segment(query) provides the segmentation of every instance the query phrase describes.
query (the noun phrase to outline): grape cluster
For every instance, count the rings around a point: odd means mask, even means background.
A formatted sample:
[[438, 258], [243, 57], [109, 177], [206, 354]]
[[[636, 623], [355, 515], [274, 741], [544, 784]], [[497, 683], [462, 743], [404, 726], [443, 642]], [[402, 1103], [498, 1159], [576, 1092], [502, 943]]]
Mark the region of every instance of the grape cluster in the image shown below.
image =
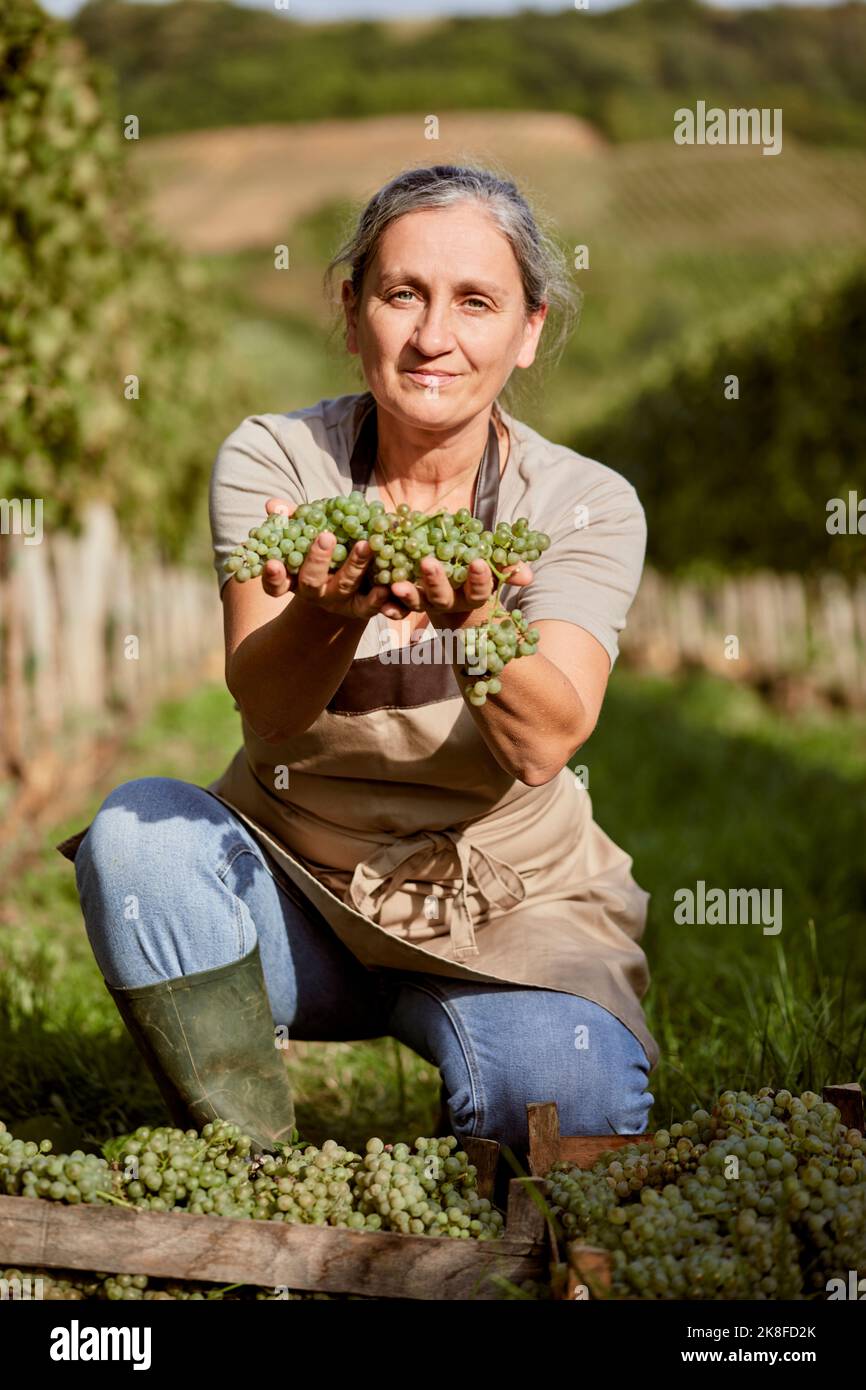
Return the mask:
[[488, 694], [497, 694], [501, 689], [500, 673], [508, 663], [516, 657], [536, 654], [539, 637], [538, 629], [528, 626], [519, 608], [509, 612], [499, 609], [498, 604], [493, 613], [493, 621], [463, 629], [464, 651], [460, 668], [463, 675], [473, 682], [468, 692], [469, 703], [482, 707]]
[[372, 553], [372, 582], [389, 585], [405, 579], [420, 583], [422, 558], [434, 554], [455, 589], [466, 581], [470, 563], [477, 558], [485, 560], [498, 581], [489, 622], [465, 629], [466, 649], [460, 668], [467, 679], [476, 678], [467, 696], [473, 705], [484, 705], [487, 696], [501, 690], [500, 673], [512, 658], [534, 654], [540, 634], [527, 624], [518, 608], [509, 613], [499, 602], [509, 567], [535, 561], [551, 545], [549, 536], [531, 529], [527, 518], [518, 518], [512, 526], [501, 520], [491, 532], [464, 507], [452, 514], [443, 509], [429, 516], [402, 503], [393, 514], [379, 501], [366, 502], [361, 493], [355, 490], [348, 495], [301, 504], [290, 517], [280, 513], [270, 514], [262, 524], [251, 529], [246, 542], [235, 548], [223, 568], [241, 582], [260, 576], [267, 559], [282, 560], [290, 573], [297, 573], [313, 540], [322, 531], [329, 530], [337, 537], [329, 565], [333, 571], [345, 561], [354, 542], [368, 540]]
[[691, 1119], [657, 1132], [651, 1139], [604, 1153], [588, 1171], [560, 1161], [547, 1175], [553, 1209], [568, 1238], [611, 1250], [613, 1292], [620, 1296], [686, 1299], [764, 1299], [826, 1297], [827, 1280], [866, 1267], [866, 1142], [860, 1132], [841, 1125], [839, 1110], [810, 1091], [798, 1096], [765, 1088], [756, 1093], [725, 1091], [711, 1111], [696, 1109]]
[[0, 1120], [0, 1189], [11, 1195], [47, 1198], [72, 1204], [112, 1201], [116, 1197], [117, 1175], [112, 1172], [106, 1159], [96, 1154], [76, 1150], [69, 1154], [53, 1154], [51, 1140], [33, 1141], [16, 1140]]
[[[477, 1171], [453, 1137], [417, 1139], [412, 1149], [406, 1144], [386, 1145], [379, 1137], [368, 1140], [363, 1156], [330, 1139], [317, 1145], [279, 1145], [274, 1153], [251, 1156], [251, 1141], [234, 1125], [215, 1120], [200, 1131], [145, 1127], [106, 1143], [102, 1154], [52, 1154], [50, 1141], [17, 1141], [0, 1121], [0, 1192], [68, 1203], [114, 1204], [131, 1208], [341, 1227], [362, 1231], [385, 1231], [487, 1240], [503, 1235], [504, 1216], [477, 1192]], [[189, 1281], [148, 1280], [147, 1276], [50, 1270], [7, 1270], [0, 1278], [41, 1278], [43, 1299], [165, 1300], [327, 1298], [332, 1296], [234, 1285], [224, 1290]]]
[[385, 1229], [421, 1235], [426, 1234], [464, 1238], [490, 1239], [502, 1234], [503, 1218], [488, 1199], [478, 1196], [475, 1181], [476, 1171], [464, 1152], [456, 1152], [457, 1140], [452, 1136], [445, 1139], [417, 1139], [414, 1154], [406, 1144], [396, 1144], [389, 1152], [379, 1138], [368, 1141], [362, 1165], [353, 1178], [358, 1207], [349, 1224], [381, 1223]]
[[483, 1239], [502, 1235], [503, 1215], [477, 1193], [477, 1171], [453, 1137], [416, 1140], [413, 1151], [406, 1144], [386, 1145], [378, 1138], [369, 1140], [363, 1157], [330, 1139], [319, 1148], [313, 1145], [279, 1146], [277, 1152], [251, 1157], [251, 1141], [234, 1125], [215, 1120], [198, 1131], [143, 1127], [106, 1145], [103, 1156], [88, 1154], [53, 1155], [49, 1141], [16, 1141], [0, 1122], [0, 1184], [7, 1194], [46, 1198], [67, 1203], [110, 1203], [135, 1208], [342, 1227]]

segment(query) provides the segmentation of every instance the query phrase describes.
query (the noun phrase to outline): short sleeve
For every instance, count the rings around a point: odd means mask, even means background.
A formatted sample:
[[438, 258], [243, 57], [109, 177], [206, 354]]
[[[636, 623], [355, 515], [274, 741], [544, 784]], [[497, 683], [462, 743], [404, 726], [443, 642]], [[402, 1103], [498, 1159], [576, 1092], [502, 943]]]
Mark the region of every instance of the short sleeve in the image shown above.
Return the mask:
[[644, 509], [633, 486], [612, 470], [596, 464], [602, 475], [566, 505], [557, 506], [553, 523], [533, 518], [532, 525], [551, 536], [551, 545], [532, 566], [534, 579], [525, 591], [510, 589], [508, 607], [518, 607], [530, 622], [547, 619], [566, 620], [589, 631], [607, 650], [612, 669], [618, 654], [618, 638], [639, 585], [645, 559], [647, 528]]
[[230, 577], [222, 568], [229, 555], [265, 517], [265, 503], [269, 497], [278, 497], [300, 504], [307, 499], [297, 467], [275, 429], [278, 417], [252, 416], [245, 419], [223, 442], [218, 451], [212, 470], [209, 491], [209, 511], [215, 569], [221, 585]]

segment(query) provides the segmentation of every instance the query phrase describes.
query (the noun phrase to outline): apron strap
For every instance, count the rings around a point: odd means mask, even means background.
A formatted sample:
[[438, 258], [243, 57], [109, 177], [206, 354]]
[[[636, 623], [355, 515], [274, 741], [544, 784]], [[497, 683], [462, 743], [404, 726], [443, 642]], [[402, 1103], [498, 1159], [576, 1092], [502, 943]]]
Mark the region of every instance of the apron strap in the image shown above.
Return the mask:
[[[486, 531], [495, 529], [500, 483], [500, 457], [497, 433], [491, 412], [487, 443], [480, 464], [476, 482], [473, 514], [481, 520]], [[363, 402], [360, 407], [364, 412], [352, 452], [350, 465], [353, 489], [365, 493], [372, 476], [378, 449], [377, 409], [374, 398], [368, 391], [369, 403]]]

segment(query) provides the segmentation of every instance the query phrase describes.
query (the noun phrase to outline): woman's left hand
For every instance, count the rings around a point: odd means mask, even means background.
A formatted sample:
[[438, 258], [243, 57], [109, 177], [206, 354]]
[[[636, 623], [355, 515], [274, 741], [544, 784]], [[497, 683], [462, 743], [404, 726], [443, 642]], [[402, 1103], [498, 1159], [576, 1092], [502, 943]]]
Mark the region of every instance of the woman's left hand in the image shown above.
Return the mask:
[[[431, 619], [446, 627], [474, 626], [485, 621], [489, 615], [489, 603], [497, 582], [485, 559], [477, 558], [470, 563], [467, 577], [463, 585], [455, 589], [446, 574], [442, 563], [431, 554], [421, 560], [421, 582], [399, 581], [391, 584], [391, 591], [407, 611], [426, 612]], [[503, 570], [508, 576], [507, 583], [523, 587], [533, 580], [532, 570], [528, 564], [522, 563]]]

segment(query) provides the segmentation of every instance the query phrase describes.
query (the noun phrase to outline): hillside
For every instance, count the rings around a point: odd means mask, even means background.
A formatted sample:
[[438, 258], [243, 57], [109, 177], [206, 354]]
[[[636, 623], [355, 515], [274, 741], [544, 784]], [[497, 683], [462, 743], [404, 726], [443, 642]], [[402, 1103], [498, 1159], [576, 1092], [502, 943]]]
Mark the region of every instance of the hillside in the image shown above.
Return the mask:
[[335, 200], [361, 199], [390, 174], [410, 163], [437, 162], [466, 155], [497, 161], [511, 172], [521, 170], [553, 188], [560, 172], [605, 146], [590, 124], [560, 113], [454, 113], [443, 116], [438, 141], [425, 140], [423, 127], [416, 116], [385, 116], [362, 120], [233, 127], [186, 133], [145, 141], [135, 153], [152, 189], [151, 208], [162, 229], [190, 250], [212, 253], [267, 247], [285, 239], [293, 223]]
[[[240, 307], [310, 333], [307, 357], [324, 349], [323, 331], [329, 322], [320, 273], [336, 248], [351, 208], [398, 169], [421, 160], [477, 157], [503, 166], [550, 216], [565, 246], [588, 245], [590, 268], [575, 273], [585, 296], [581, 323], [543, 396], [518, 374], [523, 416], [545, 430], [572, 432], [608, 410], [657, 356], [714, 327], [788, 277], [804, 280], [866, 241], [866, 152], [786, 146], [783, 159], [764, 160], [756, 150], [676, 147], [667, 141], [608, 146], [586, 124], [556, 113], [490, 113], [446, 116], [436, 144], [424, 140], [416, 120], [401, 116], [290, 126], [240, 127], [151, 139], [135, 151], [135, 161], [150, 189], [150, 206], [161, 229], [190, 251], [206, 254]], [[352, 368], [337, 354], [317, 368], [323, 389], [356, 389]], [[291, 271], [275, 272], [272, 247], [283, 241], [290, 247]]]

